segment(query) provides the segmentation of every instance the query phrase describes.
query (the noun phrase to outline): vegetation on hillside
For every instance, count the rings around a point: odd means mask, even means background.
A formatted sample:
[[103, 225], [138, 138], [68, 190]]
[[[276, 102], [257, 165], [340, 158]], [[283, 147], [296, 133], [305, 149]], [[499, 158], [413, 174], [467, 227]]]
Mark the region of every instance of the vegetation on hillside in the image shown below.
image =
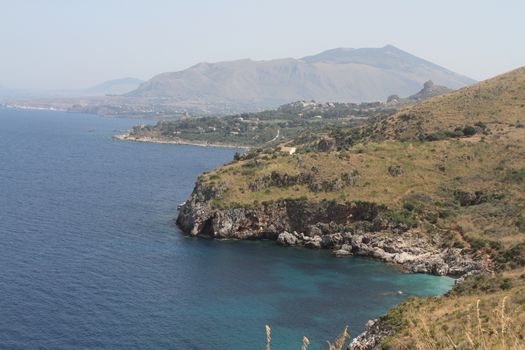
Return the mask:
[[289, 199], [326, 200], [340, 202], [368, 201], [384, 206], [389, 219], [413, 228], [415, 232], [476, 254], [495, 270], [495, 277], [469, 277], [444, 298], [412, 299], [389, 312], [384, 322], [396, 333], [381, 345], [383, 349], [524, 349], [525, 299], [524, 267], [525, 256], [525, 68], [521, 68], [495, 78], [443, 96], [436, 97], [363, 126], [351, 128], [333, 128], [320, 133], [302, 133], [292, 142], [280, 146], [297, 146], [296, 154], [291, 155], [276, 148], [258, 149], [236, 157], [235, 161], [203, 176], [198, 180], [224, 189], [222, 197], [216, 200], [216, 207], [256, 206], [262, 203]]
[[300, 101], [281, 106], [277, 109], [254, 113], [246, 113], [222, 117], [185, 118], [184, 119], [159, 121], [156, 125], [142, 125], [134, 127], [130, 134], [130, 138], [151, 138], [162, 141], [177, 141], [210, 144], [222, 144], [254, 147], [275, 145], [285, 140], [290, 140], [303, 131], [318, 132], [327, 128], [338, 127], [349, 127], [362, 124], [371, 118], [381, 117], [395, 113], [396, 109], [390, 106], [378, 102], [357, 104], [351, 103], [317, 103], [313, 101]]
[[447, 349], [514, 350], [525, 349], [525, 269], [519, 269], [491, 277], [482, 275], [468, 277], [464, 282], [459, 284], [446, 296], [437, 298], [411, 298], [391, 310], [381, 321], [385, 326], [390, 328], [394, 331], [395, 335], [384, 340], [378, 349], [426, 349], [430, 350]]

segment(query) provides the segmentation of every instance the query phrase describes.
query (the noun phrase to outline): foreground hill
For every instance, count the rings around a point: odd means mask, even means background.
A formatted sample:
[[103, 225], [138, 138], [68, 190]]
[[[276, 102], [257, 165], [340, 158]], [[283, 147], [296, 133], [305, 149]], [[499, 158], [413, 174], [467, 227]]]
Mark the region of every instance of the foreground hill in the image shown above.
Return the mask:
[[[181, 208], [177, 222], [186, 233], [218, 238], [273, 239], [282, 244], [332, 249], [337, 256], [364, 255], [399, 264], [409, 271], [461, 276], [479, 273], [509, 271], [490, 280], [467, 277], [468, 294], [463, 292], [444, 298], [408, 302], [381, 320], [355, 345], [355, 349], [372, 349], [382, 343], [387, 349], [424, 348], [417, 343], [449, 333], [451, 340], [444, 339], [433, 348], [450, 348], [450, 344], [462, 344], [460, 348], [478, 348], [481, 341], [494, 344], [483, 348], [507, 349], [510, 341], [518, 342], [517, 348], [523, 348], [524, 325], [513, 326], [512, 333], [502, 330], [497, 338], [484, 340], [493, 322], [491, 310], [500, 302], [500, 311], [512, 306], [514, 320], [522, 320], [525, 314], [521, 268], [525, 265], [525, 88], [525, 68], [521, 68], [461, 90], [433, 98], [362, 127], [334, 129], [323, 135], [299, 138], [280, 148], [297, 147], [294, 155], [274, 149], [258, 150], [239, 156], [237, 160], [199, 178], [192, 196]], [[479, 298], [481, 330], [472, 345], [462, 327]]]
[[454, 89], [473, 84], [472, 80], [389, 45], [381, 48], [336, 49], [323, 52], [319, 54], [298, 59], [289, 58], [264, 61], [243, 60], [214, 63], [201, 63], [182, 71], [157, 75], [126, 96], [137, 97], [162, 97], [182, 101], [200, 101], [204, 104], [230, 104], [249, 110], [272, 107], [296, 100], [306, 100], [352, 102], [362, 102], [384, 100], [391, 94], [409, 95], [430, 78], [437, 84], [444, 85]]

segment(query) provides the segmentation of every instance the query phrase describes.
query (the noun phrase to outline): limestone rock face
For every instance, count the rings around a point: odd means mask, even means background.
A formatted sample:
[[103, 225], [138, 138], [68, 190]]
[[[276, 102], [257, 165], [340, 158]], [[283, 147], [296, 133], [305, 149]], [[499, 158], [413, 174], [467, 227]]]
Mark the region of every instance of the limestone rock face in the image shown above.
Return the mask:
[[364, 332], [357, 337], [352, 340], [347, 349], [350, 350], [372, 350], [377, 346], [385, 339], [394, 333], [386, 327], [383, 327], [381, 318], [374, 320], [369, 320], [366, 325]]
[[[263, 204], [255, 207], [225, 208], [219, 209], [213, 207], [212, 203], [221, 197], [224, 191], [219, 187], [213, 187], [197, 184], [189, 200], [181, 206], [177, 222], [180, 228], [186, 233], [192, 235], [202, 235], [217, 238], [252, 239], [271, 239], [284, 246], [298, 245], [316, 249], [332, 249], [336, 256], [345, 256], [354, 255], [371, 257], [400, 265], [405, 269], [412, 272], [458, 276], [475, 271], [480, 271], [484, 269], [483, 265], [473, 257], [458, 248], [440, 248], [439, 244], [428, 236], [407, 228], [400, 228], [379, 215], [385, 208], [376, 204], [364, 202], [350, 203], [338, 203], [329, 201], [313, 202], [302, 200], [285, 200]], [[353, 228], [352, 223], [367, 221], [373, 233]]]
[[277, 243], [282, 245], [285, 246], [289, 246], [296, 245], [298, 242], [298, 238], [293, 234], [285, 231], [279, 235], [277, 239]]
[[[317, 234], [311, 234], [317, 230], [322, 233], [335, 233], [335, 227], [344, 226], [363, 217], [374, 217], [380, 212], [380, 206], [368, 203], [351, 203], [343, 204], [330, 201], [312, 202], [304, 200], [284, 200], [270, 203], [262, 204], [257, 207], [247, 207], [218, 209], [213, 207], [213, 201], [219, 198], [223, 192], [220, 188], [210, 187], [201, 184], [197, 184], [190, 198], [181, 206], [177, 220], [177, 224], [185, 233], [196, 236], [201, 235], [220, 238], [255, 239], [277, 239], [282, 232], [299, 232], [313, 237]], [[320, 238], [309, 244], [316, 247], [322, 245], [322, 239]], [[323, 230], [319, 229], [323, 225], [329, 225]], [[316, 224], [321, 226], [313, 228]]]

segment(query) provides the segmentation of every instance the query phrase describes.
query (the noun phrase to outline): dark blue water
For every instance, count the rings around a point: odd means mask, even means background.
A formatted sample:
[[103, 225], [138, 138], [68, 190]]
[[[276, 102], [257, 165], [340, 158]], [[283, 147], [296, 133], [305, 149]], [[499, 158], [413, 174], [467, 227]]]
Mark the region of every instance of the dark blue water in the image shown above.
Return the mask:
[[366, 320], [376, 317], [409, 295], [428, 295], [444, 293], [451, 285], [452, 280], [433, 276], [403, 274], [394, 268], [375, 261], [356, 258], [338, 260], [325, 251], [279, 247], [269, 242], [214, 241], [184, 237], [173, 225], [177, 204], [185, 200], [191, 191], [197, 175], [231, 159], [235, 150], [120, 142], [111, 140], [112, 132], [130, 127], [135, 121], [99, 118], [95, 116], [49, 112], [0, 109], [0, 349], [210, 349], [225, 350], [260, 349], [264, 347], [264, 324], [271, 323], [274, 350], [298, 349], [303, 335], [307, 335], [314, 343], [309, 349], [320, 349], [325, 340], [332, 339], [347, 324], [354, 335], [361, 330]]

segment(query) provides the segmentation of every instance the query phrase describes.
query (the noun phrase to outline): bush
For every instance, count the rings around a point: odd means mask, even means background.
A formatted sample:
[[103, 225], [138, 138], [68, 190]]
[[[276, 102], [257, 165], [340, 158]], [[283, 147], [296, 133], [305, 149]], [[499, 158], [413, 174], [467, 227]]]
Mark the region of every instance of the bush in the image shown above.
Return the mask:
[[451, 216], [451, 211], [446, 209], [443, 209], [438, 212], [439, 219], [440, 218], [447, 218]]
[[412, 202], [406, 202], [403, 204], [403, 208], [409, 211], [414, 211], [415, 207], [415, 204]]
[[504, 262], [508, 262], [509, 263], [515, 267], [520, 266], [525, 266], [525, 243], [520, 243], [507, 250], [503, 255], [503, 258]]
[[399, 226], [405, 226], [408, 228], [413, 228], [418, 226], [418, 222], [414, 214], [405, 209], [400, 211], [387, 211], [384, 216], [391, 222]]
[[517, 219], [516, 224], [516, 225], [521, 232], [525, 232], [525, 217], [521, 216]]
[[525, 168], [521, 168], [523, 169], [514, 169], [509, 171], [506, 176], [506, 180], [510, 182], [520, 183], [524, 183], [525, 181]]
[[464, 281], [455, 285], [452, 291], [452, 294], [457, 294], [462, 295], [473, 294], [481, 292], [485, 292], [488, 293], [492, 292], [496, 292], [502, 289], [505, 290], [510, 289], [512, 286], [510, 279], [499, 276], [492, 277], [485, 275], [474, 275], [466, 277]]
[[477, 127], [482, 128], [480, 129], [485, 130], [487, 127], [485, 123], [481, 121], [479, 121], [474, 125]]
[[485, 240], [475, 239], [470, 242], [471, 246], [471, 248], [475, 250], [479, 250], [485, 248], [486, 244], [486, 242]]
[[212, 200], [211, 207], [214, 209], [221, 209], [225, 207], [225, 205], [223, 201], [220, 199], [216, 198]]
[[463, 134], [466, 136], [472, 136], [476, 134], [477, 132], [476, 128], [472, 126], [468, 125], [463, 128]]
[[505, 278], [501, 281], [500, 286], [500, 288], [503, 290], [507, 290], [512, 288], [512, 284], [510, 278]]

